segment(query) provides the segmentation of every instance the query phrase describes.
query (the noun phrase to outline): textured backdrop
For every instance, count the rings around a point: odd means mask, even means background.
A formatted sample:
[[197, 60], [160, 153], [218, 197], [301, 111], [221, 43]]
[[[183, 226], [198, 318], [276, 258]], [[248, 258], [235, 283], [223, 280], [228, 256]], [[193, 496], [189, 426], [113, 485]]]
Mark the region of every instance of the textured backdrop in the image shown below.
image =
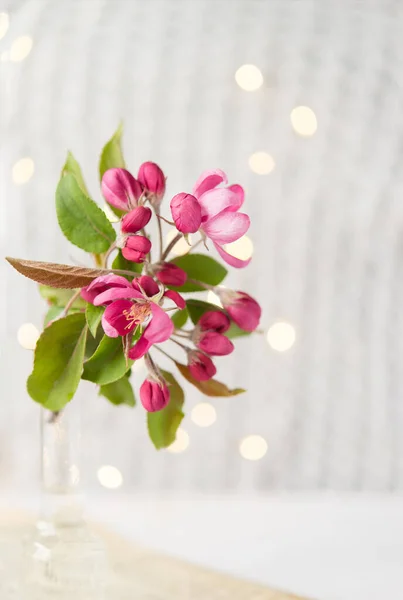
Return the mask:
[[[248, 388], [248, 393], [237, 398], [213, 400], [218, 420], [209, 428], [199, 428], [187, 416], [183, 424], [191, 442], [183, 453], [155, 452], [146, 438], [143, 410], [111, 407], [84, 385], [80, 392], [86, 430], [86, 465], [91, 485], [97, 486], [96, 469], [103, 464], [115, 465], [123, 475], [125, 489], [304, 489], [311, 488], [393, 490], [403, 487], [403, 119], [403, 9], [400, 0], [372, 2], [332, 0], [42, 0], [3, 2], [0, 9], [9, 14], [10, 26], [0, 43], [2, 147], [0, 234], [1, 254], [65, 261], [81, 259], [58, 232], [54, 209], [54, 190], [68, 147], [82, 164], [91, 191], [100, 202], [96, 170], [99, 149], [123, 118], [125, 154], [133, 171], [147, 158], [159, 162], [169, 177], [168, 195], [189, 188], [202, 169], [219, 166], [246, 187], [255, 255], [249, 270], [232, 272], [230, 282], [262, 300], [264, 332], [278, 319], [291, 323], [297, 333], [294, 346], [282, 354], [270, 348], [264, 335], [239, 342], [236, 353], [221, 366], [222, 379]], [[44, 307], [33, 286], [1, 262], [1, 328], [0, 485], [26, 486], [36, 479], [38, 409], [26, 395], [24, 381], [31, 367], [32, 354], [18, 345], [16, 332], [22, 323], [31, 322], [40, 327]], [[290, 112], [300, 104], [313, 108], [319, 127], [313, 137], [298, 137], [290, 125]], [[259, 66], [265, 82], [256, 92], [245, 92], [235, 83], [234, 72], [245, 62]], [[257, 462], [245, 460], [239, 453], [240, 440], [253, 433], [265, 438], [268, 452]], [[273, 156], [276, 168], [268, 175], [254, 174], [247, 163], [251, 153], [264, 150]], [[12, 166], [24, 156], [33, 159], [36, 171], [25, 185], [13, 184]], [[13, 43], [20, 36], [32, 37], [32, 51], [20, 62]], [[196, 391], [189, 390], [188, 409], [202, 400]]]

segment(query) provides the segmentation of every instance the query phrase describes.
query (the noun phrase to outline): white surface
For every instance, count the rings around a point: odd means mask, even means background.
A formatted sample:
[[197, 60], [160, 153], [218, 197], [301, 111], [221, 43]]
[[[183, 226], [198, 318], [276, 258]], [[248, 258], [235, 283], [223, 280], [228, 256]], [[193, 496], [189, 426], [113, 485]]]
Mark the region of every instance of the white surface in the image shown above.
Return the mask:
[[[163, 552], [240, 577], [256, 581], [317, 600], [400, 600], [403, 596], [403, 497], [380, 495], [345, 495], [323, 494], [268, 495], [258, 498], [243, 496], [166, 496], [158, 499], [154, 496], [132, 496], [111, 492], [89, 499], [89, 510], [91, 517], [103, 522], [110, 528], [132, 540]], [[24, 507], [33, 507], [33, 500], [25, 499]], [[13, 499], [13, 505], [22, 504], [20, 500]]]

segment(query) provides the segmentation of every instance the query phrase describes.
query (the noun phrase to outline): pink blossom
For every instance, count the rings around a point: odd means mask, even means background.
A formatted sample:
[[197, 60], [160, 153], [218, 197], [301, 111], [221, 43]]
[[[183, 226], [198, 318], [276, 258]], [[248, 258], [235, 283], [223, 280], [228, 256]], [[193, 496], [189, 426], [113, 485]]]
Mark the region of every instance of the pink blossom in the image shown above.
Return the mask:
[[184, 193], [179, 193], [172, 198], [170, 204], [172, 216], [177, 229], [184, 234], [191, 233], [195, 233], [200, 228], [202, 217], [201, 208], [197, 200], [193, 195]]
[[228, 290], [219, 290], [218, 293], [225, 309], [233, 321], [242, 329], [250, 332], [255, 330], [259, 325], [261, 314], [261, 308], [257, 301], [245, 292]]
[[150, 208], [143, 206], [136, 207], [124, 216], [121, 222], [121, 229], [122, 233], [127, 234], [135, 234], [146, 226], [150, 220], [152, 216], [152, 212]]
[[244, 201], [244, 189], [238, 184], [225, 187], [217, 187], [222, 183], [227, 185], [227, 176], [222, 170], [204, 171], [197, 181], [193, 189], [193, 195], [197, 198], [202, 210], [202, 221], [201, 230], [213, 243], [223, 260], [232, 266], [239, 268], [247, 266], [251, 260], [244, 261], [236, 258], [223, 249], [223, 245], [236, 241], [246, 233], [250, 225], [250, 218], [244, 213], [238, 212]]
[[122, 251], [123, 256], [128, 260], [137, 263], [142, 263], [145, 259], [151, 248], [151, 241], [147, 237], [139, 235], [130, 235], [125, 239], [124, 244]]
[[192, 339], [197, 347], [205, 353], [215, 356], [222, 356], [230, 354], [234, 349], [234, 345], [223, 333], [227, 331], [230, 325], [230, 319], [221, 311], [208, 311], [202, 315], [192, 335]]
[[210, 355], [215, 356], [222, 356], [230, 354], [234, 350], [234, 346], [232, 342], [224, 335], [211, 331], [200, 333], [199, 339], [195, 342], [198, 348], [204, 352]]
[[141, 402], [146, 411], [151, 412], [159, 411], [166, 407], [170, 400], [170, 393], [165, 381], [164, 382], [156, 381], [150, 378], [147, 378], [140, 387], [140, 396]]
[[157, 283], [149, 276], [144, 275], [133, 280], [123, 287], [111, 287], [98, 294], [93, 300], [95, 306], [107, 305], [102, 318], [102, 325], [105, 332], [109, 337], [125, 336], [131, 333], [138, 327], [142, 327], [142, 333], [138, 341], [129, 351], [128, 355], [130, 359], [135, 360], [145, 355], [154, 343], [160, 343], [169, 339], [173, 333], [174, 327], [170, 318], [160, 305], [164, 298], [169, 298], [181, 307], [186, 303], [178, 293], [173, 291], [161, 292]]
[[194, 379], [198, 381], [206, 381], [212, 378], [216, 373], [216, 369], [214, 364], [212, 360], [207, 356], [201, 352], [196, 350], [188, 352], [188, 362], [189, 370]]
[[81, 289], [81, 295], [84, 300], [90, 303], [93, 303], [94, 299], [100, 294], [105, 291], [112, 288], [131, 288], [131, 285], [129, 281], [123, 277], [112, 274], [107, 275], [98, 277], [92, 281], [89, 285]]
[[[237, 240], [243, 236], [249, 228], [250, 224], [249, 216], [239, 211], [244, 201], [244, 189], [238, 184], [227, 186], [227, 175], [219, 169], [211, 171], [206, 171], [199, 177], [193, 189], [192, 195], [184, 193], [177, 194], [171, 201], [171, 211], [177, 229], [183, 233], [193, 233], [199, 230], [207, 238], [211, 240], [223, 260], [232, 266], [239, 268], [247, 266], [251, 260], [241, 260], [228, 253], [223, 246]], [[222, 183], [226, 187], [217, 187]]]
[[203, 314], [199, 320], [198, 325], [201, 331], [214, 331], [218, 333], [225, 333], [229, 329], [230, 325], [230, 320], [226, 314], [222, 311], [209, 311]]
[[166, 179], [164, 174], [160, 167], [154, 162], [147, 161], [140, 166], [138, 174], [138, 180], [144, 188], [153, 198], [149, 198], [154, 206], [159, 206], [161, 200], [165, 193]]
[[158, 269], [155, 273], [155, 275], [159, 281], [165, 285], [171, 286], [175, 286], [179, 287], [185, 284], [187, 277], [187, 273], [179, 267], [172, 263], [165, 262], [159, 265]]
[[126, 212], [136, 207], [139, 199], [142, 194], [142, 185], [134, 178], [130, 172], [125, 169], [119, 168], [113, 168], [106, 171], [103, 176], [101, 186], [104, 197], [110, 205], [118, 209]]

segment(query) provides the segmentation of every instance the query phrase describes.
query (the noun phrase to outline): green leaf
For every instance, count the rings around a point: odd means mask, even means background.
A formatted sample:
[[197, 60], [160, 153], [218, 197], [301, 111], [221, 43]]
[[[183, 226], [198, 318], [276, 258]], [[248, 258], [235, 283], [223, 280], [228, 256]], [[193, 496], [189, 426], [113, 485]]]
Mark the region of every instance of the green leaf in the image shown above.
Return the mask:
[[193, 299], [189, 299], [186, 303], [189, 315], [193, 323], [197, 324], [203, 314], [209, 311], [220, 311], [222, 310], [219, 306], [206, 302], [199, 300]]
[[175, 328], [179, 329], [183, 327], [186, 323], [188, 319], [189, 314], [187, 308], [185, 308], [177, 311], [172, 315], [171, 319], [174, 324]]
[[116, 234], [111, 224], [102, 210], [91, 199], [84, 195], [73, 175], [68, 174], [61, 178], [56, 191], [56, 208], [59, 225], [64, 235], [71, 243], [88, 252], [95, 253], [99, 253], [106, 252], [112, 243], [116, 238]]
[[135, 398], [133, 390], [129, 380], [125, 375], [122, 378], [112, 383], [105, 385], [101, 386], [99, 391], [99, 395], [102, 395], [109, 400], [112, 404], [117, 405], [125, 404], [131, 407], [135, 407]]
[[88, 303], [86, 307], [85, 315], [88, 327], [93, 337], [95, 338], [97, 334], [97, 330], [102, 318], [105, 309], [101, 306], [95, 306], [89, 303]]
[[160, 411], [147, 414], [148, 431], [152, 442], [157, 449], [165, 448], [171, 445], [175, 440], [177, 430], [184, 416], [182, 409], [184, 402], [184, 392], [171, 373], [165, 371], [161, 371], [168, 383], [170, 394], [170, 401], [168, 405]]
[[88, 197], [89, 193], [85, 184], [82, 173], [81, 168], [79, 164], [76, 160], [71, 152], [68, 152], [66, 161], [63, 167], [61, 175], [62, 177], [67, 174], [70, 174], [74, 176], [80, 188], [84, 194]]
[[85, 352], [85, 361], [92, 357], [101, 342], [104, 335], [103, 327], [98, 327], [95, 338], [91, 335], [87, 335], [87, 338]]
[[[133, 276], [135, 276], [142, 273], [143, 268], [143, 264], [137, 263], [132, 262], [125, 259], [120, 250], [119, 251], [112, 263], [112, 269], [124, 270], [133, 272]], [[122, 275], [130, 280], [130, 276], [126, 275]]]
[[[44, 318], [44, 327], [46, 327], [50, 322], [55, 320], [59, 318], [62, 314], [65, 308], [61, 306], [51, 305], [48, 310]], [[81, 310], [77, 308], [70, 308], [68, 312], [69, 316], [71, 314], [77, 314]]]
[[[47, 300], [51, 304], [60, 307], [64, 307], [71, 298], [76, 292], [76, 289], [59, 289], [44, 285], [39, 285], [39, 290], [41, 297]], [[85, 308], [86, 303], [80, 295], [74, 302], [72, 306], [76, 308]]]
[[126, 168], [121, 145], [121, 140], [123, 132], [123, 126], [121, 123], [117, 130], [106, 144], [102, 150], [99, 165], [99, 170], [100, 182], [104, 174], [108, 169], [115, 168]]
[[[112, 168], [126, 168], [125, 162], [122, 151], [121, 140], [123, 132], [122, 122], [112, 137], [106, 144], [102, 150], [99, 165], [99, 170], [100, 182], [103, 176], [106, 171]], [[121, 210], [110, 205], [110, 208], [114, 214], [120, 217], [125, 213]]]
[[56, 319], [62, 314], [63, 310], [64, 310], [62, 306], [51, 305], [46, 313], [45, 317], [44, 318], [44, 327], [45, 327], [52, 321]]
[[87, 333], [87, 329], [84, 315], [80, 313], [71, 315], [56, 321], [47, 327], [43, 332], [36, 345], [33, 371], [29, 377], [27, 383], [28, 392], [32, 398], [46, 408], [53, 411], [61, 410], [73, 397], [77, 388], [83, 369], [84, 352]]
[[245, 331], [240, 328], [233, 322], [231, 322], [229, 329], [223, 334], [230, 339], [247, 336], [251, 334], [252, 332]]
[[[201, 254], [187, 254], [174, 259], [171, 262], [185, 271], [189, 278], [201, 281], [207, 284], [215, 286], [221, 283], [227, 274], [228, 271], [219, 263], [209, 256]], [[172, 288], [183, 293], [187, 292], [202, 291], [206, 289], [201, 286], [187, 281], [183, 286]]]
[[112, 338], [104, 335], [99, 345], [93, 355], [85, 362], [84, 366], [83, 379], [91, 381], [100, 385], [105, 385], [116, 381], [121, 378], [132, 365], [133, 361], [129, 360], [127, 364], [123, 351], [122, 337]]
[[183, 377], [205, 395], [215, 397], [226, 397], [238, 395], [245, 392], [246, 390], [241, 388], [229, 389], [225, 384], [213, 379], [206, 381], [199, 381], [193, 378], [188, 367], [180, 363], [175, 362], [176, 365]]

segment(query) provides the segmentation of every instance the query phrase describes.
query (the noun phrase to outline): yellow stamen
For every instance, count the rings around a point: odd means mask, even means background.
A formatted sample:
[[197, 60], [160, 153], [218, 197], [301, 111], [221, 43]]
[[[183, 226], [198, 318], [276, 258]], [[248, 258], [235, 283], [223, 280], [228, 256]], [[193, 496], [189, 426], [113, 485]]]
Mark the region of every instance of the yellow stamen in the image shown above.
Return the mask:
[[151, 309], [149, 303], [134, 303], [130, 309], [131, 310], [124, 310], [123, 314], [128, 322], [124, 329], [131, 329], [135, 325], [140, 325], [148, 318], [151, 313]]

